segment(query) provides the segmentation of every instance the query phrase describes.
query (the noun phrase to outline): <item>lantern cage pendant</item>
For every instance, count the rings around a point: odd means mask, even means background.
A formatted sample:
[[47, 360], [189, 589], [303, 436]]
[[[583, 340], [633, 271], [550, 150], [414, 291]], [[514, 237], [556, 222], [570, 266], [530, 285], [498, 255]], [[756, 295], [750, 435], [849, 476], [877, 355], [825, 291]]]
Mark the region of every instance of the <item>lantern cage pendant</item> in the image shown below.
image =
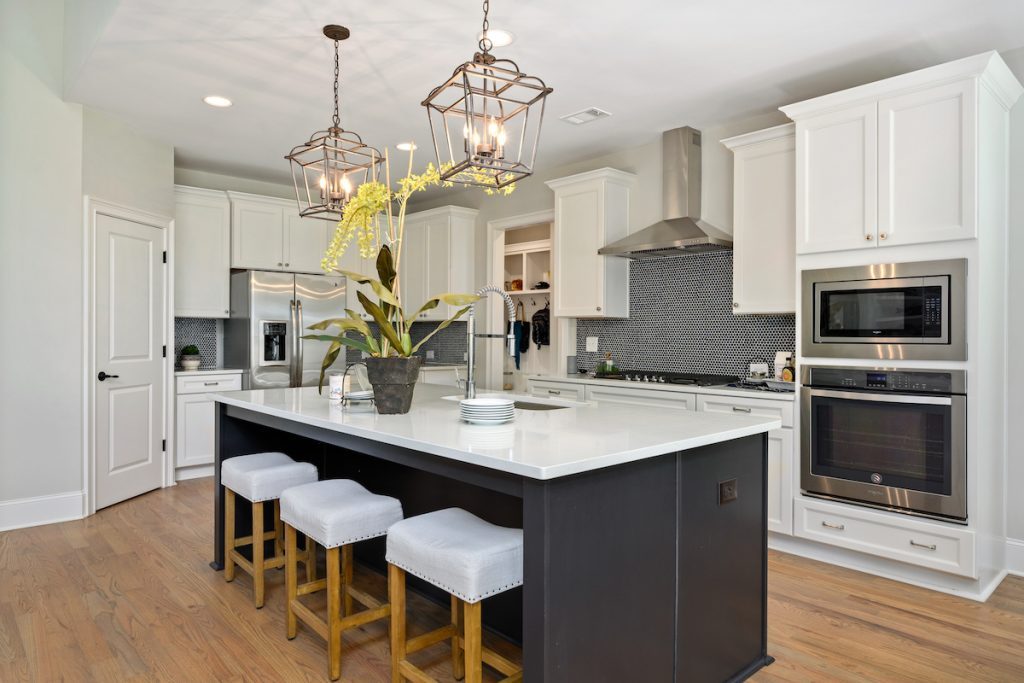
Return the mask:
[[427, 109], [436, 156], [444, 180], [496, 189], [508, 185], [533, 173], [546, 96], [554, 91], [540, 79], [521, 72], [514, 61], [494, 58], [490, 51], [493, 45], [488, 36], [489, 0], [484, 0], [483, 32], [473, 59], [457, 67], [446, 81], [431, 91], [422, 104]]
[[286, 157], [290, 164], [300, 216], [340, 222], [345, 204], [361, 183], [379, 179], [381, 155], [378, 150], [365, 144], [357, 133], [341, 129], [339, 110], [339, 42], [348, 38], [351, 32], [344, 26], [329, 25], [323, 28], [324, 35], [334, 42], [334, 79], [333, 83], [334, 107], [332, 125], [327, 129], [313, 133], [308, 142], [295, 147]]

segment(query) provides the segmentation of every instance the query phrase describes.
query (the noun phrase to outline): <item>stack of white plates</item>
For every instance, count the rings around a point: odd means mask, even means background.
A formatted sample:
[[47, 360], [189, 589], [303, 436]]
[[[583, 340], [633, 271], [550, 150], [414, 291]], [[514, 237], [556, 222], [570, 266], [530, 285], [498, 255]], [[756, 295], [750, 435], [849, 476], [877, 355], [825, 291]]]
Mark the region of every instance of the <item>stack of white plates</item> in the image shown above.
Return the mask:
[[461, 419], [471, 424], [486, 425], [494, 425], [501, 424], [511, 421], [514, 417], [514, 400], [499, 398], [475, 398], [473, 399], [465, 399], [460, 402], [460, 411]]

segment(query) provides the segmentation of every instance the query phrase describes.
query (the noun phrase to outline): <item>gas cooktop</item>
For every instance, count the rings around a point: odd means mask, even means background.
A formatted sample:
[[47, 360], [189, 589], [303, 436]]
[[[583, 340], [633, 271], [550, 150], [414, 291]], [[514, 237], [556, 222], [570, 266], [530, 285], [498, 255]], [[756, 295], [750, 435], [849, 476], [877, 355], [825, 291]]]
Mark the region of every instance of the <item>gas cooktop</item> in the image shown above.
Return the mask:
[[739, 377], [735, 376], [692, 373], [686, 373], [647, 371], [624, 370], [619, 372], [610, 374], [604, 373], [596, 373], [596, 378], [601, 379], [620, 380], [630, 382], [687, 385], [703, 387], [723, 386], [740, 381]]

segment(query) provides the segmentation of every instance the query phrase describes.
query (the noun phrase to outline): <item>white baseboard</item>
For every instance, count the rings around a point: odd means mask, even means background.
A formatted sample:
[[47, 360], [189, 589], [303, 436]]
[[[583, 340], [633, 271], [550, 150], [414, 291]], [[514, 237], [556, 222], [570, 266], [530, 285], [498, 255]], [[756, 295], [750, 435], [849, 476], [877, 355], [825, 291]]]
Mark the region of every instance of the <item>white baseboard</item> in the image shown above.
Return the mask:
[[80, 519], [84, 518], [85, 494], [82, 490], [64, 493], [5, 501], [0, 501], [0, 531], [4, 531], [53, 523]]
[[1008, 573], [1020, 576], [1024, 576], [1024, 540], [1007, 538], [1006, 543], [1006, 563]]
[[175, 471], [175, 480], [179, 482], [191, 479], [206, 477], [210, 477], [214, 475], [214, 464], [178, 468]]

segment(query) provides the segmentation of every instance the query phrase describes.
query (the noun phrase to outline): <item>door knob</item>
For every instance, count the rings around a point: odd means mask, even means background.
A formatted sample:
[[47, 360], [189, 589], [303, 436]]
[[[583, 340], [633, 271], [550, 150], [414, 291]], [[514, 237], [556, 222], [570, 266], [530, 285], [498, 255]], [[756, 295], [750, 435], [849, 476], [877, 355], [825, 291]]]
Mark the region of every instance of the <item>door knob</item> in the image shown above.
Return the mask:
[[104, 381], [109, 378], [119, 378], [119, 375], [114, 375], [105, 373], [104, 371], [100, 371], [97, 376], [99, 381]]

